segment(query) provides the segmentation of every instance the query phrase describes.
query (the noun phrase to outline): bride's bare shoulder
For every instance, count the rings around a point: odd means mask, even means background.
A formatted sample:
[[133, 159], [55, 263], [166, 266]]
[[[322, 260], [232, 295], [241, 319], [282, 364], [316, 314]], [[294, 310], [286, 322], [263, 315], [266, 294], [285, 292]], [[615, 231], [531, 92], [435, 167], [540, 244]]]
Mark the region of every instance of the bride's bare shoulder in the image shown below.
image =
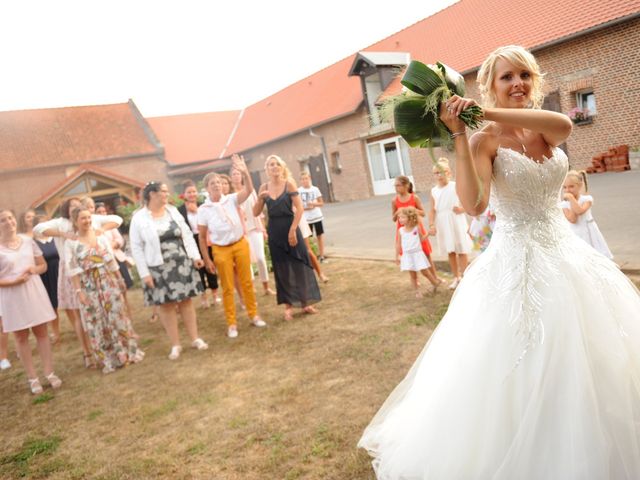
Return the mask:
[[481, 129], [475, 132], [471, 137], [469, 141], [472, 152], [475, 152], [474, 156], [479, 153], [483, 153], [492, 156], [491, 154], [496, 151], [499, 144], [499, 132], [493, 124], [488, 124]]

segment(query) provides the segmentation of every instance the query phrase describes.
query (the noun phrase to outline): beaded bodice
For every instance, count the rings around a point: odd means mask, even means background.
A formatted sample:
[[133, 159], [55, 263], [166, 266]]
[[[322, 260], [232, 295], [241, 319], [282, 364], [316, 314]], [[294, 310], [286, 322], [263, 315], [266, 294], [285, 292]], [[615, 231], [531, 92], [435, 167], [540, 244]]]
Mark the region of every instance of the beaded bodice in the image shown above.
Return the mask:
[[519, 152], [506, 148], [500, 147], [494, 160], [491, 199], [491, 204], [496, 213], [497, 221], [496, 230], [514, 231], [522, 229], [531, 230], [552, 228], [553, 224], [566, 227], [561, 209], [559, 207], [559, 193], [567, 171], [567, 157], [561, 149], [555, 148], [550, 158], [544, 158], [544, 162], [539, 163]]
[[494, 288], [496, 301], [505, 301], [505, 305], [512, 305], [513, 295], [520, 299], [517, 310], [511, 311], [509, 317], [523, 342], [523, 350], [514, 365], [518, 365], [528, 351], [544, 340], [544, 327], [541, 320], [541, 312], [546, 302], [542, 293], [548, 285], [548, 278], [557, 278], [558, 268], [569, 254], [574, 237], [559, 205], [561, 187], [567, 171], [568, 158], [560, 148], [553, 149], [551, 157], [539, 163], [517, 151], [500, 147], [494, 161], [490, 203], [496, 214], [496, 224], [488, 251], [492, 251], [481, 268], [489, 270], [487, 277]]

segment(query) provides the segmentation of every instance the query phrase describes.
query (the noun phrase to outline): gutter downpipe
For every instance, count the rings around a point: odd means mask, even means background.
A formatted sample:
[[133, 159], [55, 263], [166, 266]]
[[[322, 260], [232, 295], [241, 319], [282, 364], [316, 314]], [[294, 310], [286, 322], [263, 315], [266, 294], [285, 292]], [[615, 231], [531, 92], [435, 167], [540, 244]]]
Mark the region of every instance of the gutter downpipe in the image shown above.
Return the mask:
[[320, 139], [323, 155], [323, 164], [328, 183], [329, 189], [329, 202], [335, 202], [332, 180], [328, 165], [328, 156], [326, 144], [324, 136], [316, 134], [311, 128], [308, 129], [310, 136]]

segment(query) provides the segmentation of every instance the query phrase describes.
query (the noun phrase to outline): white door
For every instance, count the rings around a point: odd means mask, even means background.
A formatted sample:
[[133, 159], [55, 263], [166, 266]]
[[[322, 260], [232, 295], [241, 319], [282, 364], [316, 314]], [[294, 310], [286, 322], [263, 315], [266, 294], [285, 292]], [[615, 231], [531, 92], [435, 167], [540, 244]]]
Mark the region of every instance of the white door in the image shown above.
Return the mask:
[[376, 195], [383, 195], [395, 192], [394, 183], [395, 178], [400, 175], [408, 176], [413, 183], [408, 146], [401, 137], [395, 137], [378, 142], [370, 143], [367, 146], [368, 157], [372, 178], [374, 193]]

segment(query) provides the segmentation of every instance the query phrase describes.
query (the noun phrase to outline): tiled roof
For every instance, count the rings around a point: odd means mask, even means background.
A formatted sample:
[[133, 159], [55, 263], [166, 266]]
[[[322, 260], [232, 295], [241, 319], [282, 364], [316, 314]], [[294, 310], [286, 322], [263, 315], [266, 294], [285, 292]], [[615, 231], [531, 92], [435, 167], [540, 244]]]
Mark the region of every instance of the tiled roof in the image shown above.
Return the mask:
[[147, 118], [148, 122], [158, 137], [165, 150], [165, 158], [171, 165], [177, 165], [210, 160], [225, 156], [225, 147], [241, 113], [240, 111], [215, 112]]
[[260, 144], [265, 143], [318, 124], [353, 113], [362, 101], [359, 78], [347, 76], [354, 57], [349, 57], [302, 80], [289, 86], [277, 93], [246, 108], [228, 149], [228, 153], [239, 152]]
[[229, 169], [232, 163], [230, 158], [222, 158], [220, 159], [198, 163], [193, 163], [172, 169], [168, 172], [170, 176], [194, 175], [198, 174], [207, 173], [221, 169]]
[[477, 68], [488, 54], [499, 46], [514, 44], [532, 49], [554, 43], [572, 35], [629, 15], [638, 14], [640, 10], [640, 0], [537, 0], [462, 0], [421, 21], [366, 48], [373, 51], [390, 51], [397, 50], [410, 52], [413, 58], [430, 63], [441, 60], [460, 72], [465, 72]]
[[[489, 52], [502, 45], [518, 44], [530, 49], [547, 45], [579, 33], [640, 12], [640, 0], [538, 0], [463, 0], [364, 49], [373, 52], [409, 52], [412, 58], [430, 63], [440, 60], [462, 73], [477, 68]], [[347, 76], [356, 54], [354, 54], [248, 107], [245, 111], [227, 151], [231, 153], [243, 151], [349, 114], [353, 113], [363, 100], [359, 78]]]
[[13, 111], [0, 112], [0, 171], [5, 171], [77, 164], [108, 158], [116, 158], [157, 153], [158, 147], [154, 144], [152, 136], [145, 132], [145, 122], [132, 101], [120, 104]]

